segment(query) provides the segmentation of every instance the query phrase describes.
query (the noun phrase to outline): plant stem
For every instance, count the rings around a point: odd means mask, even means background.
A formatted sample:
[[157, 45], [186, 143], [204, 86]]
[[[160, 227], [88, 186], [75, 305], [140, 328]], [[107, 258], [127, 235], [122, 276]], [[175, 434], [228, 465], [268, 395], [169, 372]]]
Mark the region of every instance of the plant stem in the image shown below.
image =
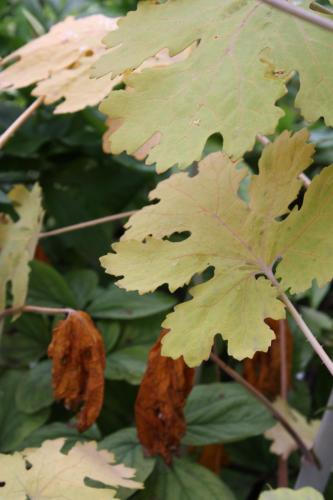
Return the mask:
[[310, 451], [297, 432], [289, 423], [285, 418], [273, 405], [267, 398], [248, 382], [239, 374], [235, 370], [230, 367], [215, 354], [211, 353], [209, 358], [233, 379], [242, 385], [258, 399], [272, 414], [280, 423], [288, 433], [292, 437], [303, 454], [306, 460], [315, 465], [316, 463], [315, 457], [311, 450]]
[[0, 137], [0, 149], [2, 149], [7, 142], [15, 133], [30, 117], [41, 104], [43, 103], [44, 97], [40, 96], [16, 119]]
[[40, 233], [38, 238], [40, 239], [65, 233], [75, 231], [86, 228], [116, 220], [128, 217], [136, 213], [137, 209], [132, 211], [129, 211], [121, 213], [103, 217], [88, 221], [67, 226], [49, 231]]
[[316, 338], [308, 326], [304, 321], [302, 317], [284, 292], [281, 288], [279, 283], [270, 269], [266, 269], [265, 272], [266, 276], [276, 288], [278, 290], [279, 296], [282, 301], [293, 317], [296, 323], [311, 345], [312, 347], [319, 357], [330, 373], [333, 375], [333, 363], [332, 361]]
[[[288, 352], [287, 354], [286, 333], [286, 320], [279, 320], [279, 341], [280, 363], [280, 394], [282, 399], [287, 400], [288, 390], [288, 367], [287, 360]], [[280, 456], [278, 462], [278, 487], [288, 487], [288, 460]]]
[[318, 26], [329, 31], [333, 31], [333, 22], [329, 19], [320, 16], [308, 10], [297, 7], [291, 3], [284, 0], [261, 0], [262, 2], [271, 6], [272, 7], [299, 18], [305, 21]]
[[333, 413], [332, 409], [333, 401], [333, 390], [332, 390], [327, 404], [327, 408], [322, 419], [319, 430], [315, 439], [313, 447], [313, 450], [318, 459], [320, 464], [320, 468], [315, 467], [311, 464], [307, 462], [303, 462], [295, 486], [296, 489], [301, 488], [306, 486], [310, 486], [323, 492], [330, 477], [333, 466], [332, 444], [333, 440]]
[[280, 394], [282, 399], [287, 400], [288, 392], [288, 367], [287, 360], [288, 352], [287, 354], [286, 333], [286, 324], [285, 320], [279, 320], [279, 337], [280, 359]]
[[30, 305], [25, 305], [18, 307], [14, 307], [6, 309], [0, 313], [0, 322], [4, 317], [15, 315], [15, 314], [24, 312], [31, 313], [45, 314], [49, 315], [66, 314], [71, 314], [76, 311], [71, 308], [55, 308], [45, 307]]
[[[303, 185], [307, 188], [309, 187], [311, 183], [311, 179], [305, 174], [304, 173], [300, 173], [298, 176], [298, 178], [302, 181]], [[271, 142], [266, 136], [259, 134], [256, 135], [257, 139], [262, 145], [267, 146], [265, 145], [271, 144]]]
[[296, 309], [284, 292], [280, 292], [280, 297], [293, 317], [295, 321], [311, 345], [314, 350], [320, 358], [323, 363], [333, 376], [333, 363], [332, 361], [316, 338], [307, 325], [300, 314]]

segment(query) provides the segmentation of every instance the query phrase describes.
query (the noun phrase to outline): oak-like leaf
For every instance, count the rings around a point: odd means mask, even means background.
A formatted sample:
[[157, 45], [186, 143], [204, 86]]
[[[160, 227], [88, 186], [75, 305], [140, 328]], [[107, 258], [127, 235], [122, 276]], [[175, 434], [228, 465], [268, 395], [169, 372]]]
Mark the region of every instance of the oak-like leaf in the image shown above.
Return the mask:
[[[281, 398], [277, 398], [275, 402], [273, 403], [276, 408], [296, 431], [302, 439], [304, 443], [309, 450], [312, 448], [315, 437], [320, 425], [320, 420], [316, 420], [308, 421], [303, 415], [293, 408], [288, 405], [286, 401]], [[273, 441], [270, 448], [271, 452], [287, 460], [290, 454], [297, 449], [297, 445], [293, 439], [279, 422], [275, 426], [267, 430], [264, 434], [266, 438]]]
[[[331, 279], [333, 266], [333, 207], [327, 200], [333, 196], [333, 166], [325, 168], [320, 175], [315, 177], [305, 196], [302, 208], [294, 207], [290, 214], [288, 207], [297, 195], [302, 183], [296, 176], [310, 165], [314, 147], [306, 142], [308, 135], [305, 129], [292, 136], [286, 131], [272, 144], [266, 147], [259, 163], [259, 174], [252, 176], [249, 189], [250, 199], [248, 204], [238, 196], [241, 181], [247, 174], [246, 170], [237, 168], [233, 162], [221, 153], [214, 153], [200, 162], [197, 175], [191, 176], [181, 172], [160, 183], [150, 194], [150, 200], [159, 200], [156, 204], [146, 207], [129, 219], [126, 232], [121, 241], [113, 245], [114, 252], [100, 259], [108, 273], [124, 277], [117, 282], [120, 287], [146, 294], [167, 283], [171, 292], [188, 283], [194, 275], [212, 267], [215, 275], [203, 283], [193, 287], [190, 291], [193, 298], [177, 306], [174, 312], [167, 316], [163, 326], [171, 331], [163, 339], [162, 354], [176, 358], [183, 355], [187, 364], [193, 366], [208, 358], [214, 337], [218, 332], [228, 342], [228, 352], [237, 359], [252, 357], [257, 350], [266, 351], [275, 335], [265, 322], [265, 318], [282, 319], [285, 313], [272, 272], [274, 265], [282, 258], [277, 267], [277, 274], [281, 279], [283, 288], [291, 287], [293, 291], [300, 291], [309, 287], [313, 278], [321, 284]], [[182, 241], [174, 241], [171, 237], [175, 232], [183, 235]], [[295, 269], [288, 263], [297, 256], [298, 261]]]
[[[125, 150], [132, 154], [158, 131], [161, 136], [160, 143], [152, 149], [146, 162], [150, 164], [156, 162], [160, 172], [176, 164], [183, 167], [200, 158], [207, 138], [218, 131], [223, 137], [223, 149], [230, 156], [238, 158], [253, 145], [257, 133], [268, 134], [273, 132], [283, 111], [274, 104], [286, 91], [285, 83], [297, 70], [300, 78], [300, 89], [296, 98], [296, 105], [307, 120], [314, 121], [323, 116], [328, 126], [333, 124], [333, 109], [331, 99], [333, 76], [332, 54], [333, 40], [330, 32], [273, 8], [260, 1], [220, 0], [171, 0], [162, 3], [142, 1], [136, 10], [119, 21], [119, 29], [110, 33], [105, 39], [106, 46], [114, 48], [111, 53], [103, 56], [94, 69], [94, 76], [116, 75], [125, 74], [124, 82], [131, 88], [131, 92], [113, 90], [100, 109], [112, 118], [122, 118], [123, 124], [112, 137], [111, 150], [116, 154]], [[193, 47], [190, 57], [168, 67], [154, 68], [135, 75], [132, 71], [148, 58], [167, 47], [172, 57], [189, 47]], [[309, 2], [302, 2], [302, 8], [309, 9]]]
[[52, 371], [52, 381], [55, 400], [63, 400], [67, 408], [75, 411], [79, 409], [77, 416], [77, 427], [82, 432], [91, 426], [96, 420], [102, 408], [104, 393], [104, 383], [105, 353], [102, 335], [96, 328], [90, 316], [82, 311], [74, 311], [65, 320], [61, 321], [53, 331], [53, 337], [48, 349], [48, 355], [53, 360]]
[[296, 490], [285, 488], [279, 488], [275, 490], [271, 490], [261, 493], [258, 500], [324, 500], [323, 495], [318, 491], [311, 487], [306, 487]]
[[[36, 500], [56, 500], [62, 498], [69, 500], [92, 500], [107, 500], [111, 498], [117, 498], [116, 488], [122, 486], [127, 488], [138, 489], [143, 488], [142, 484], [131, 479], [136, 471], [121, 464], [114, 465], [114, 455], [106, 450], [98, 451], [96, 442], [77, 443], [67, 454], [60, 452], [66, 440], [58, 439], [44, 442], [41, 448], [23, 450], [23, 452], [8, 455], [0, 454], [0, 479], [1, 483], [0, 500], [24, 500], [28, 498]], [[109, 488], [96, 489], [88, 486], [84, 483], [86, 477], [107, 484]]]
[[53, 26], [48, 33], [26, 44], [7, 57], [6, 61], [14, 63], [0, 73], [0, 90], [15, 88], [21, 88], [33, 84], [37, 84], [31, 93], [36, 96], [43, 96], [45, 104], [50, 104], [64, 99], [55, 109], [54, 113], [64, 113], [73, 112], [99, 103], [121, 79], [118, 78], [111, 80], [108, 75], [98, 80], [90, 79], [91, 66], [107, 51], [101, 40], [106, 33], [117, 27], [116, 20], [102, 15], [93, 15], [78, 19], [69, 17]]
[[33, 258], [42, 222], [43, 214], [40, 185], [36, 184], [30, 191], [22, 185], [17, 185], [10, 191], [8, 195], [19, 218], [16, 222], [4, 216], [0, 222], [0, 312], [5, 306], [7, 284], [11, 281], [11, 289], [13, 297], [12, 306], [17, 307], [24, 305], [27, 293], [29, 273], [29, 261]]

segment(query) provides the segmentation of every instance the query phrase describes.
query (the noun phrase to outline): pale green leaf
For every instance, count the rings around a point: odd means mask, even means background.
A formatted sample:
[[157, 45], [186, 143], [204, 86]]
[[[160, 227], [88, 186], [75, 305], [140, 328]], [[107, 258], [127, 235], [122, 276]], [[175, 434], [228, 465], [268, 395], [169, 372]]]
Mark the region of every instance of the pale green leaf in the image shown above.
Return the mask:
[[298, 490], [294, 490], [287, 488], [278, 488], [278, 489], [265, 492], [260, 494], [259, 500], [325, 500], [322, 494], [311, 487], [305, 487]]
[[16, 307], [24, 305], [27, 292], [29, 272], [29, 261], [33, 258], [42, 222], [43, 212], [41, 204], [41, 189], [36, 183], [31, 191], [22, 185], [17, 185], [10, 191], [9, 196], [19, 217], [18, 221], [5, 221], [0, 224], [0, 311], [5, 307], [7, 283], [11, 282], [12, 288], [13, 301], [12, 306]]
[[[303, 272], [301, 286], [306, 289], [315, 277], [319, 283], [331, 277], [333, 265], [333, 215], [331, 205], [326, 201], [333, 193], [333, 182], [328, 182], [329, 172], [333, 172], [333, 167], [327, 168], [316, 178], [305, 196], [303, 207], [289, 214], [288, 206], [298, 194], [300, 183], [296, 178], [300, 171], [310, 165], [314, 147], [306, 143], [307, 133], [301, 130], [292, 137], [286, 132], [264, 150], [259, 166], [259, 174], [253, 176], [249, 187], [250, 199], [249, 204], [239, 197], [239, 186], [247, 171], [235, 168], [235, 164], [222, 153], [215, 153], [200, 162], [197, 175], [190, 176], [185, 173], [179, 173], [160, 183], [150, 195], [150, 199], [160, 201], [136, 213], [126, 225], [127, 231], [120, 242], [113, 246], [114, 253], [102, 257], [101, 262], [109, 273], [124, 277], [117, 282], [120, 287], [145, 293], [154, 290], [167, 282], [171, 292], [188, 283], [194, 275], [210, 267], [214, 267], [214, 276], [190, 290], [192, 299], [175, 307], [175, 311], [167, 316], [163, 326], [171, 330], [163, 339], [162, 354], [177, 358], [182, 355], [190, 366], [198, 364], [209, 356], [214, 337], [219, 332], [228, 343], [229, 353], [238, 359], [252, 356], [257, 350], [266, 351], [275, 335], [264, 322], [264, 318], [282, 319], [285, 313], [283, 305], [277, 298], [279, 291], [272, 284], [272, 268], [279, 258], [283, 258], [277, 269], [285, 289]], [[312, 263], [305, 250], [313, 245], [321, 265]], [[326, 196], [315, 205], [315, 196], [318, 185], [322, 186]], [[174, 233], [186, 234], [182, 241], [169, 241]], [[295, 254], [298, 260], [295, 270], [289, 263]], [[300, 248], [300, 239], [303, 246], [303, 254]], [[307, 232], [302, 231], [306, 224]], [[328, 264], [323, 270], [324, 261]], [[311, 215], [308, 208], [311, 204]]]
[[[48, 499], [53, 500], [64, 498], [71, 500], [89, 500], [93, 498], [97, 500], [106, 500], [117, 497], [115, 488], [121, 486], [134, 489], [142, 488], [141, 484], [131, 479], [135, 473], [134, 469], [128, 468], [121, 464], [114, 465], [114, 455], [106, 451], [97, 451], [95, 442], [78, 443], [66, 454], [60, 452], [65, 442], [63, 439], [44, 442], [41, 448], [24, 450], [23, 452], [12, 455], [0, 455], [1, 475], [1, 481], [5, 483], [0, 492], [0, 500], [25, 500], [27, 496], [36, 500]], [[85, 478], [90, 478], [110, 486], [110, 488], [91, 488], [84, 483]], [[25, 466], [25, 459], [32, 465], [28, 470]]]
[[[273, 132], [283, 112], [275, 104], [278, 98], [286, 93], [286, 82], [297, 70], [300, 77], [300, 89], [296, 98], [296, 105], [307, 120], [314, 121], [323, 116], [329, 126], [333, 124], [333, 109], [330, 95], [333, 82], [333, 68], [331, 62], [333, 41], [330, 33], [318, 27], [259, 2], [248, 0], [210, 0], [206, 3], [199, 0], [170, 0], [158, 5], [154, 2], [141, 2], [137, 10], [118, 22], [119, 29], [112, 32], [105, 38], [106, 46], [114, 48], [99, 60], [94, 71], [95, 76], [124, 74], [124, 81], [131, 90], [112, 91], [100, 108], [112, 118], [122, 119], [123, 124], [110, 138], [111, 151], [116, 154], [125, 150], [132, 155], [158, 132], [160, 141], [148, 154], [147, 164], [157, 162], [157, 170], [162, 171], [177, 163], [182, 167], [189, 165], [193, 160], [199, 160], [207, 138], [215, 132], [223, 135], [223, 148], [228, 155], [238, 158], [253, 145], [257, 133], [267, 134]], [[147, 69], [140, 73], [132, 72], [148, 58], [167, 48], [171, 56], [177, 55], [192, 45], [187, 58], [170, 65]]]

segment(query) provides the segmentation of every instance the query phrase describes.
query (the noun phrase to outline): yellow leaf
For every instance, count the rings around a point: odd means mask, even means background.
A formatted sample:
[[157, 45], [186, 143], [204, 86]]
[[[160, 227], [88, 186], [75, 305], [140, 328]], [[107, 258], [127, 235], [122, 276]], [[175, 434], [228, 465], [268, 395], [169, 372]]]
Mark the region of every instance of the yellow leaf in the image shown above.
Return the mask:
[[[274, 103], [287, 92], [286, 83], [297, 70], [300, 78], [300, 89], [296, 97], [296, 103], [306, 120], [314, 121], [323, 116], [328, 126], [333, 124], [333, 109], [331, 99], [333, 75], [332, 66], [333, 41], [331, 33], [271, 7], [260, 1], [244, 0], [210, 0], [206, 2], [199, 0], [170, 0], [162, 3], [141, 1], [137, 10], [119, 21], [119, 29], [108, 34], [104, 41], [114, 51], [101, 57], [94, 70], [95, 76], [124, 74], [124, 81], [133, 91], [113, 91], [100, 108], [111, 118], [122, 118], [123, 124], [112, 136], [111, 151], [116, 154], [125, 150], [131, 155], [157, 132], [161, 133], [161, 141], [149, 153], [147, 163], [152, 164], [156, 162], [158, 171], [163, 171], [175, 164], [185, 168], [195, 160], [199, 160], [208, 137], [215, 133], [222, 133], [224, 152], [235, 158], [240, 158], [245, 151], [252, 148], [257, 133], [268, 134], [273, 132], [283, 111]], [[195, 48], [187, 59], [167, 67], [149, 69], [139, 74], [132, 73], [143, 61], [167, 47], [172, 57], [190, 46]]]
[[[101, 261], [107, 272], [123, 277], [117, 284], [122, 287], [144, 293], [154, 290], [167, 282], [171, 292], [189, 282], [195, 273], [202, 272], [210, 266], [214, 267], [214, 277], [190, 290], [193, 299], [178, 306], [166, 319], [163, 326], [171, 331], [163, 340], [162, 354], [177, 358], [182, 355], [190, 367], [198, 364], [209, 356], [214, 337], [218, 332], [227, 340], [229, 353], [238, 359], [252, 356], [257, 350], [266, 351], [275, 335], [268, 325], [264, 323], [265, 318], [280, 319], [284, 317], [284, 306], [277, 298], [278, 292], [264, 276], [268, 274], [280, 253], [273, 253], [277, 231], [281, 223], [277, 221], [278, 217], [288, 213], [288, 206], [295, 197], [300, 187], [300, 182], [296, 176], [312, 162], [313, 146], [306, 143], [308, 133], [304, 130], [291, 137], [287, 131], [264, 150], [259, 166], [259, 175], [253, 176], [250, 186], [250, 201], [247, 205], [238, 195], [240, 183], [247, 173], [244, 169], [235, 168], [235, 164], [223, 154], [216, 153], [209, 156], [199, 164], [198, 174], [190, 177], [185, 173], [176, 174], [161, 183], [150, 195], [151, 200], [161, 200], [156, 204], [145, 208], [131, 218], [127, 224], [127, 231], [121, 241], [113, 246], [115, 253], [102, 257]], [[176, 233], [186, 233], [183, 241], [170, 241], [169, 237]]]
[[[131, 479], [136, 471], [121, 464], [115, 466], [113, 454], [105, 450], [97, 451], [95, 442], [77, 443], [66, 455], [60, 452], [66, 440], [58, 439], [44, 442], [41, 448], [24, 450], [23, 452], [12, 455], [0, 454], [0, 481], [6, 484], [0, 489], [0, 500], [25, 500], [27, 496], [35, 500], [57, 500], [61, 498], [68, 500], [107, 500], [111, 498], [116, 498], [116, 488], [120, 486], [133, 489], [143, 488], [142, 484]], [[101, 489], [91, 488], [84, 483], [86, 477], [103, 483], [113, 488]], [[25, 466], [25, 461], [32, 465], [28, 470]]]
[[38, 83], [32, 94], [36, 96], [45, 96], [45, 104], [51, 104], [64, 98], [64, 102], [60, 103], [55, 109], [55, 113], [64, 113], [73, 112], [98, 103], [109, 93], [112, 88], [120, 82], [121, 78], [116, 78], [112, 80], [107, 76], [96, 81], [89, 78], [91, 67], [106, 50], [101, 40], [105, 34], [117, 27], [116, 20], [102, 15], [94, 15], [79, 19], [70, 17], [52, 27], [50, 32], [30, 42], [13, 53], [7, 60], [16, 62], [0, 73], [0, 89], [19, 88]]
[[[273, 403], [275, 407], [285, 418], [289, 423], [297, 432], [302, 439], [306, 446], [310, 449], [312, 448], [315, 437], [320, 425], [320, 420], [307, 421], [305, 417], [296, 410], [289, 406], [287, 402], [281, 398], [277, 398], [275, 402]], [[273, 453], [287, 459], [291, 453], [297, 449], [297, 445], [294, 440], [281, 424], [277, 423], [275, 426], [267, 430], [264, 434], [266, 438], [273, 441], [270, 450]]]
[[30, 270], [28, 264], [33, 257], [35, 250], [42, 222], [43, 214], [41, 202], [41, 190], [38, 184], [35, 184], [32, 190], [30, 191], [22, 185], [17, 185], [10, 191], [9, 196], [20, 219], [16, 222], [6, 220], [0, 224], [0, 311], [5, 308], [6, 289], [8, 281], [12, 283], [13, 307], [24, 306], [28, 284], [28, 278]]

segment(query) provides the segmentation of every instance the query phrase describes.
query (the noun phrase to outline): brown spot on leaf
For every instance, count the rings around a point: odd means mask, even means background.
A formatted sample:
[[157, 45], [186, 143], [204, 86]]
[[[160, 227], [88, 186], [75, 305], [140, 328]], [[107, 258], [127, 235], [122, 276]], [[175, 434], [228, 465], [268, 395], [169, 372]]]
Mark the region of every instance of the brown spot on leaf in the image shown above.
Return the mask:
[[76, 416], [78, 430], [82, 432], [91, 426], [96, 420], [101, 410], [104, 393], [104, 379], [105, 355], [102, 337], [88, 314], [82, 311], [77, 311], [72, 313], [53, 330], [53, 337], [48, 349], [48, 356], [53, 359], [52, 376], [53, 391], [55, 399], [64, 401], [65, 407], [73, 411], [79, 410]]
[[159, 338], [149, 353], [148, 366], [140, 387], [137, 398], [135, 408], [136, 422], [139, 440], [150, 455], [161, 455], [167, 464], [171, 463], [173, 455], [178, 452], [180, 441], [186, 430], [186, 425], [183, 411], [187, 397], [193, 385], [194, 369], [187, 366], [181, 356], [177, 361], [161, 355], [161, 340], [168, 330], [162, 330]]
[[267, 353], [261, 352], [257, 352], [252, 359], [246, 359], [244, 362], [244, 378], [267, 397], [274, 399], [281, 391], [281, 378], [280, 345], [280, 331], [279, 322], [284, 323], [285, 331], [286, 346], [287, 360], [286, 358], [288, 387], [290, 386], [291, 380], [292, 356], [293, 342], [292, 335], [286, 320], [275, 320], [268, 318], [264, 321], [276, 333], [276, 338], [272, 343]]

